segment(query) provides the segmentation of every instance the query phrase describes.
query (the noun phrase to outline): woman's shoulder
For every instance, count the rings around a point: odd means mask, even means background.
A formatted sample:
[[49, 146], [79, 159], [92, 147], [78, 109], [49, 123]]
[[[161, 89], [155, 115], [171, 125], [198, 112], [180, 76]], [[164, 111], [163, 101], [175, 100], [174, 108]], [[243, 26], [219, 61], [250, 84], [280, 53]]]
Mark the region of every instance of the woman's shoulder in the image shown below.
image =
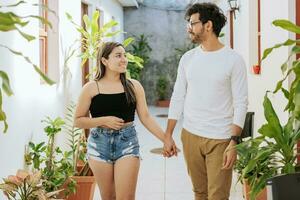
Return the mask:
[[142, 86], [141, 84], [138, 80], [134, 79], [130, 79], [132, 78], [128, 79], [133, 85], [135, 88], [141, 88]]
[[129, 82], [130, 80], [132, 84], [133, 84], [136, 95], [141, 95], [145, 92], [144, 91], [142, 84], [137, 80], [133, 79], [129, 79]]
[[89, 89], [93, 88], [97, 86], [97, 82], [93, 80], [91, 81], [90, 81], [86, 83], [85, 84], [83, 87], [83, 89]]
[[97, 92], [97, 85], [98, 83], [94, 80], [92, 81], [90, 81], [85, 84], [82, 89], [82, 92], [89, 95], [90, 96], [94, 96], [94, 93]]

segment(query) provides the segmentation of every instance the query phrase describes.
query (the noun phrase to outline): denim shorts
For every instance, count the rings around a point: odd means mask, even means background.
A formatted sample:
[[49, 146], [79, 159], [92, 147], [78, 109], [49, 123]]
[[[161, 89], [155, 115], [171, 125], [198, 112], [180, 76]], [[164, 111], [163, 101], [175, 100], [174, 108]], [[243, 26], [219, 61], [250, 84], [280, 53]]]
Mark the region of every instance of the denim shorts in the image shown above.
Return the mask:
[[87, 154], [88, 158], [90, 158], [108, 163], [114, 164], [118, 159], [130, 156], [136, 157], [140, 158], [140, 152], [139, 148], [140, 148], [137, 136], [137, 133], [135, 129], [135, 125], [133, 123], [124, 127], [119, 130], [115, 130], [106, 128], [99, 127], [91, 129], [90, 134], [88, 138], [87, 150]]

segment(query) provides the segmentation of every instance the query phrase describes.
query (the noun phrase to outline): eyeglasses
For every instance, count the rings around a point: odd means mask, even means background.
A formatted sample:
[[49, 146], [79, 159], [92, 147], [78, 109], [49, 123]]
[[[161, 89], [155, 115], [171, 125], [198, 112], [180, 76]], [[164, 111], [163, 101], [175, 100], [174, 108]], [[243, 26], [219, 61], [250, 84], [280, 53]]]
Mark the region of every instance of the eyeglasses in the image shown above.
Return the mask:
[[200, 19], [199, 21], [192, 22], [188, 22], [187, 24], [187, 28], [192, 29], [194, 25], [199, 24], [197, 23], [201, 23]]

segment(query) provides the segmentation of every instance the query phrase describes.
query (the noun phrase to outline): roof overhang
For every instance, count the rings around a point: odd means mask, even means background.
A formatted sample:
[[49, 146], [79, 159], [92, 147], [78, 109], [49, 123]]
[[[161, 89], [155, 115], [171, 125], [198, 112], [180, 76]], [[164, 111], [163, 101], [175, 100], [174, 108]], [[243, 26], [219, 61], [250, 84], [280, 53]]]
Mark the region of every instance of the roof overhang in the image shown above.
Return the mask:
[[118, 0], [120, 4], [124, 7], [137, 7], [138, 9], [138, 4], [137, 0]]

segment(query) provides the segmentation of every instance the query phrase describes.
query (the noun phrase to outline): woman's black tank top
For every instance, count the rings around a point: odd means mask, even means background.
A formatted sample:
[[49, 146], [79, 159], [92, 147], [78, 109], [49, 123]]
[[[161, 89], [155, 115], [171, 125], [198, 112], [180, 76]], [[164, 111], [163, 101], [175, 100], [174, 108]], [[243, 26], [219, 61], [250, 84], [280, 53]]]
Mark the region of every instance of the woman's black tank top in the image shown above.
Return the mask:
[[124, 120], [125, 123], [134, 121], [135, 110], [136, 108], [136, 103], [127, 103], [125, 92], [121, 93], [107, 94], [100, 93], [98, 85], [98, 83], [96, 82], [98, 90], [99, 93], [92, 98], [89, 110], [90, 110], [91, 115], [93, 118], [98, 117], [109, 116], [113, 116], [118, 117]]

